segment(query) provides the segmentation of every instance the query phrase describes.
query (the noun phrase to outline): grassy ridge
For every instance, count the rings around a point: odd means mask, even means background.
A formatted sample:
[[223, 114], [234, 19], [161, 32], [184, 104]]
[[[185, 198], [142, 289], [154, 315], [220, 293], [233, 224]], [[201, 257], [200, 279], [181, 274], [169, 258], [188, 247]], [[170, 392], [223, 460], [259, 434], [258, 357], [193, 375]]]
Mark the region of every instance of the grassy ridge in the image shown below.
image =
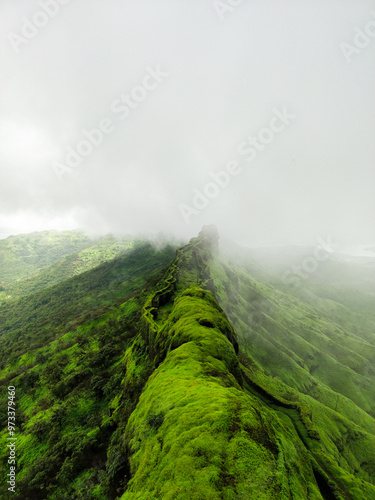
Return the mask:
[[[131, 472], [132, 478], [122, 499], [219, 499], [231, 500], [256, 497], [260, 499], [321, 498], [306, 452], [298, 453], [282, 444], [297, 438], [292, 431], [243, 391], [241, 371], [234, 348], [225, 334], [231, 327], [210, 292], [197, 287], [188, 289], [176, 298], [170, 315], [159, 336], [165, 336], [168, 345], [166, 358], [149, 378], [136, 409], [130, 417], [126, 430], [126, 437], [129, 441]], [[285, 460], [298, 466], [298, 473], [286, 471]]]
[[[144, 324], [143, 337], [157, 368], [148, 379], [137, 406], [128, 423], [126, 430], [126, 448], [130, 456], [131, 480], [123, 498], [151, 499], [156, 498], [251, 498], [256, 495], [262, 498], [322, 498], [322, 489], [326, 490], [325, 499], [337, 489], [336, 498], [342, 498], [336, 485], [316, 461], [311, 458], [300, 435], [306, 440], [317, 440], [315, 435], [311, 438], [299, 412], [295, 422], [279, 417], [273, 409], [267, 407], [256, 390], [254, 395], [244, 389], [241, 371], [236, 352], [238, 348], [233, 331], [211, 292], [198, 287], [181, 290], [186, 284], [202, 281], [204, 287], [215, 287], [209, 275], [208, 261], [212, 254], [212, 237], [203, 233], [180, 252], [164, 278], [146, 302], [143, 317]], [[128, 390], [136, 385], [139, 378], [145, 379], [137, 340], [127, 353], [128, 369], [126, 380]], [[291, 454], [290, 440], [299, 443], [299, 452]], [[272, 448], [273, 458], [262, 453], [266, 442]], [[212, 462], [208, 453], [209, 448], [217, 451]], [[250, 419], [255, 412], [261, 422]], [[203, 430], [204, 440], [199, 440], [199, 430]], [[254, 469], [259, 470], [259, 477], [254, 476]], [[317, 474], [322, 484], [319, 490]]]

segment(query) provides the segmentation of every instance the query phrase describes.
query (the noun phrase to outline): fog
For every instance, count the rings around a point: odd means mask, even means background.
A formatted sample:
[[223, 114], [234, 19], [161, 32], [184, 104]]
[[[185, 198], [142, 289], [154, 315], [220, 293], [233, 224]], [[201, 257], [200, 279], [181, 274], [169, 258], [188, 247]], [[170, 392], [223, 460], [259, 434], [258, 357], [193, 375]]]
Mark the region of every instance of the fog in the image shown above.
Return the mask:
[[329, 237], [335, 244], [350, 245], [374, 242], [375, 128], [375, 1], [358, 0], [307, 1], [173, 0], [104, 1], [93, 0], [1, 0], [0, 21], [3, 49], [0, 56], [0, 234], [49, 229], [68, 229], [78, 227], [97, 234], [129, 234], [162, 233], [184, 239], [195, 235], [204, 224], [215, 223], [221, 233], [244, 245], [312, 244], [320, 237]]

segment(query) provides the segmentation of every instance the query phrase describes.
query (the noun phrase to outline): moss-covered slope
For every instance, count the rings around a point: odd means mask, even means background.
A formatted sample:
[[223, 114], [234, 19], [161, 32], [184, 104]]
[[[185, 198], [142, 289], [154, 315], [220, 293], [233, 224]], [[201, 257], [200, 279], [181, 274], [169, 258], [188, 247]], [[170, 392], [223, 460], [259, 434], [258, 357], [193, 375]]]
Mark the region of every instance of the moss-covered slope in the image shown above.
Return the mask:
[[234, 347], [228, 339], [234, 336], [233, 330], [211, 292], [198, 287], [192, 287], [177, 296], [168, 319], [155, 340], [165, 353], [165, 358], [149, 378], [135, 410], [130, 417], [126, 430], [132, 478], [122, 499], [213, 499], [231, 500], [248, 498], [269, 499], [321, 499], [308, 455], [292, 425], [287, 425], [263, 404], [244, 390], [240, 366]]
[[[251, 271], [252, 263], [239, 265], [234, 261], [215, 255], [208, 263], [209, 273], [215, 284], [215, 294], [237, 332], [241, 359], [253, 383], [280, 401], [295, 405], [305, 417], [305, 423], [316, 434], [317, 440], [305, 440], [306, 444], [320, 465], [336, 484], [335, 490], [348, 498], [375, 499], [375, 373], [374, 369], [375, 351], [374, 322], [365, 314], [359, 314], [361, 296], [357, 294], [357, 301], [353, 309], [333, 300], [323, 299], [326, 285], [315, 286], [315, 294], [310, 286], [291, 287], [274, 279], [272, 285], [263, 279], [256, 279]], [[364, 311], [368, 310], [369, 297], [365, 296]]]

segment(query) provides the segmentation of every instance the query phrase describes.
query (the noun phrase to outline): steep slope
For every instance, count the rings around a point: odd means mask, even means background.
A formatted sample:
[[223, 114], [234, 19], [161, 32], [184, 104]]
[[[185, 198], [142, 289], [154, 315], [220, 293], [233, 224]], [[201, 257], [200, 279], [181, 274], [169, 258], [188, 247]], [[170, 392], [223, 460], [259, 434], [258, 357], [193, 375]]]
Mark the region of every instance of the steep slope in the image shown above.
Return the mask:
[[[301, 446], [297, 450], [286, 443], [300, 441], [292, 424], [287, 426], [243, 388], [243, 379], [236, 353], [238, 348], [233, 331], [211, 292], [198, 287], [189, 288], [178, 294], [182, 282], [200, 280], [203, 268], [201, 241], [179, 255], [159, 290], [151, 296], [145, 308], [144, 316], [146, 341], [158, 367], [149, 379], [135, 411], [132, 415], [126, 428], [132, 476], [127, 492], [122, 498], [216, 498], [321, 498], [308, 457]], [[199, 266], [191, 265], [191, 261], [202, 259]], [[171, 305], [174, 293], [178, 293]], [[185, 265], [190, 269], [188, 274]]]
[[[341, 489], [349, 494], [349, 498], [375, 498], [373, 487], [375, 480], [375, 408], [374, 404], [375, 388], [375, 373], [373, 369], [375, 358], [374, 322], [368, 317], [359, 314], [361, 297], [365, 297], [363, 310], [368, 310], [369, 296], [359, 294], [353, 310], [335, 301], [324, 299], [324, 287], [315, 288], [320, 294], [314, 294], [312, 286], [291, 287], [274, 278], [271, 284], [254, 278], [246, 265], [239, 266], [223, 258], [210, 260], [210, 275], [216, 285], [216, 295], [238, 333], [241, 350], [240, 357], [250, 370], [252, 380], [271, 394], [286, 401], [295, 402], [309, 413], [320, 438], [321, 457], [329, 457], [329, 463], [324, 459], [326, 469], [341, 480]], [[343, 288], [343, 294], [349, 289]]]
[[149, 327], [149, 336], [157, 335], [150, 341], [157, 359], [163, 359], [148, 380], [135, 410], [130, 417], [125, 434], [130, 454], [131, 480], [122, 499], [220, 499], [257, 498], [261, 499], [302, 498], [321, 499], [307, 452], [300, 446], [297, 450], [287, 444], [300, 441], [293, 427], [287, 425], [255, 397], [251, 397], [244, 388], [240, 367], [233, 344], [228, 339], [234, 339], [234, 333], [212, 293], [199, 287], [192, 287], [179, 294], [163, 327], [154, 331]]
[[[174, 254], [174, 249], [167, 247], [158, 251], [147, 243], [130, 253], [79, 276], [28, 297], [8, 302], [0, 314], [1, 407], [6, 408], [8, 386], [16, 387], [17, 487], [16, 496], [6, 490], [5, 474], [1, 474], [0, 498], [32, 499], [55, 498], [116, 498], [116, 489], [126, 475], [126, 465], [118, 441], [123, 432], [117, 431], [121, 419], [111, 417], [123, 391], [122, 382], [125, 372], [124, 353], [136, 335], [141, 308], [160, 271], [168, 265]], [[1, 471], [7, 470], [7, 446], [6, 412], [1, 411]], [[100, 496], [90, 496], [100, 479]], [[122, 408], [125, 414], [131, 411], [130, 406]]]
[[102, 264], [93, 270], [81, 274], [54, 286], [43, 289], [29, 296], [6, 301], [2, 306], [0, 312], [0, 327], [1, 335], [0, 340], [1, 358], [3, 365], [10, 362], [18, 356], [29, 351], [39, 344], [43, 344], [52, 338], [56, 338], [70, 329], [91, 319], [95, 319], [115, 305], [125, 297], [137, 290], [141, 290], [148, 275], [168, 263], [174, 252], [173, 247], [166, 247], [161, 251], [157, 251], [149, 244], [145, 243], [111, 262]]

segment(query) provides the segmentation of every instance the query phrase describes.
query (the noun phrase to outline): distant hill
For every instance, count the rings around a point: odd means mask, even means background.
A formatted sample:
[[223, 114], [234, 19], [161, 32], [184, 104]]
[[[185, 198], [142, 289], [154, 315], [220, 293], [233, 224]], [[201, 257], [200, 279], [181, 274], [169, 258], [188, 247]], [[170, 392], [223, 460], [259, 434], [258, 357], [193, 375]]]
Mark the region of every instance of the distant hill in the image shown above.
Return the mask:
[[76, 231], [49, 231], [39, 232], [9, 237], [0, 241], [0, 284], [3, 286], [28, 277], [51, 265], [59, 260], [66, 255], [79, 251], [93, 244], [93, 240], [88, 237], [84, 232], [78, 230]]

